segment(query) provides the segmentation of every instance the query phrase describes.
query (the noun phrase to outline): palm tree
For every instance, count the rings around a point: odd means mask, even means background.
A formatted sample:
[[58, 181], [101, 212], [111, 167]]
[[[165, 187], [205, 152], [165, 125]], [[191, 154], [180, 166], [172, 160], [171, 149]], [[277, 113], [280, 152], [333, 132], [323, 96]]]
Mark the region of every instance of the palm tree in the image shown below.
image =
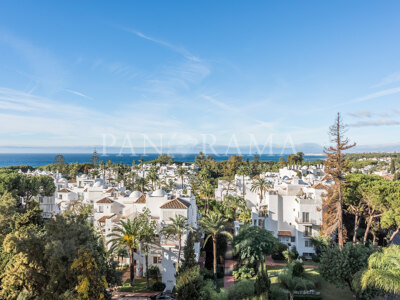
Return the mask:
[[252, 192], [259, 192], [260, 197], [260, 204], [264, 198], [265, 193], [267, 190], [267, 189], [271, 187], [271, 185], [268, 180], [267, 180], [263, 178], [259, 177], [254, 180], [253, 181], [251, 189]]
[[155, 187], [156, 182], [158, 181], [159, 177], [157, 173], [158, 169], [152, 167], [149, 171], [147, 175], [147, 179], [151, 181], [152, 188], [153, 192], [156, 188]]
[[181, 168], [178, 168], [177, 173], [178, 176], [181, 180], [181, 189], [184, 189], [184, 176], [185, 176], [187, 172], [186, 171], [183, 167], [179, 167]]
[[188, 230], [192, 230], [194, 229], [190, 226], [189, 226], [187, 222], [187, 218], [181, 215], [176, 215], [175, 218], [170, 218], [171, 223], [164, 227], [161, 232], [168, 238], [172, 236], [176, 236], [178, 240], [178, 254], [177, 258], [176, 271], [178, 271], [180, 261], [181, 247], [181, 243], [182, 235], [186, 233]]
[[229, 238], [233, 238], [232, 237], [231, 233], [227, 231], [227, 219], [220, 215], [213, 212], [209, 213], [211, 214], [206, 215], [200, 220], [200, 224], [202, 228], [207, 234], [204, 244], [211, 238], [213, 243], [213, 265], [214, 283], [217, 288], [217, 269], [216, 246], [216, 240], [218, 235], [223, 235]]
[[209, 200], [212, 196], [214, 193], [214, 189], [210, 182], [209, 181], [205, 181], [203, 185], [201, 186], [200, 191], [200, 195], [206, 199], [205, 209], [205, 213], [207, 214], [209, 210]]
[[238, 209], [244, 209], [246, 206], [246, 204], [243, 197], [238, 196], [237, 196], [230, 195], [226, 196], [223, 202], [223, 205], [226, 212], [232, 212], [232, 218], [234, 222], [237, 218], [236, 217], [236, 213]]
[[383, 249], [383, 252], [377, 252], [373, 254], [369, 257], [368, 264], [368, 269], [363, 273], [361, 281], [363, 289], [369, 286], [384, 290], [389, 293], [400, 294], [400, 247], [396, 245], [391, 246]]
[[306, 290], [313, 287], [314, 285], [315, 284], [311, 281], [301, 277], [294, 276], [291, 267], [286, 267], [288, 268], [283, 269], [279, 275], [278, 278], [279, 279], [282, 286], [289, 291], [290, 296], [290, 300], [294, 300], [294, 291], [299, 290]]
[[124, 247], [128, 249], [130, 261], [130, 282], [132, 287], [134, 284], [134, 278], [135, 274], [134, 265], [134, 253], [138, 247], [139, 243], [140, 223], [135, 219], [132, 221], [128, 219], [127, 221], [121, 220], [120, 221], [117, 227], [114, 228], [112, 233], [108, 234], [111, 239], [106, 243], [109, 244], [110, 242], [111, 246], [110, 251], [114, 252], [118, 248]]
[[143, 195], [145, 191], [145, 187], [147, 183], [147, 180], [144, 178], [142, 177], [138, 177], [140, 178], [136, 179], [136, 185], [140, 190], [142, 193]]
[[243, 165], [239, 167], [238, 171], [238, 175], [242, 175], [242, 187], [243, 199], [245, 199], [246, 192], [245, 179], [245, 175], [249, 174], [248, 173], [248, 168], [245, 166]]
[[140, 225], [139, 238], [141, 245], [141, 249], [145, 255], [146, 277], [146, 283], [148, 290], [150, 287], [148, 267], [148, 255], [150, 250], [151, 244], [155, 241], [156, 237], [156, 227], [157, 225], [155, 221], [151, 219], [150, 210], [146, 208], [138, 217], [137, 220]]

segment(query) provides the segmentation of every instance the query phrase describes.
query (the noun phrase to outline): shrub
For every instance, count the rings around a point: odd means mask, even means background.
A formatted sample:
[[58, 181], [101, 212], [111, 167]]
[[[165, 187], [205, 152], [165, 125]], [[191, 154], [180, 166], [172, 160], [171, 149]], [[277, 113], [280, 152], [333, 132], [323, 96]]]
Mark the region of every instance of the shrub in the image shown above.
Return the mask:
[[288, 295], [287, 291], [283, 290], [282, 288], [276, 287], [271, 287], [271, 299], [276, 300], [286, 300], [288, 299]]
[[248, 265], [244, 265], [237, 268], [237, 269], [232, 272], [234, 273], [232, 273], [236, 280], [237, 279], [242, 279], [251, 278], [255, 276], [255, 273], [254, 268]]
[[300, 277], [303, 275], [304, 271], [303, 263], [297, 260], [292, 263], [292, 268], [293, 276]]
[[147, 273], [148, 272], [149, 277], [153, 279], [158, 280], [159, 277], [161, 277], [161, 273], [159, 267], [153, 265], [149, 265], [148, 269]]
[[204, 279], [213, 279], [213, 272], [210, 270], [206, 268], [201, 268], [200, 273], [200, 275], [202, 275]]
[[268, 294], [270, 290], [271, 282], [267, 274], [267, 272], [259, 270], [254, 284], [255, 292], [256, 295], [260, 296], [267, 293]]
[[219, 292], [216, 290], [214, 284], [212, 280], [207, 280], [203, 286], [200, 293], [201, 295], [200, 299], [205, 300], [228, 300], [228, 292], [224, 289], [220, 289]]
[[197, 265], [179, 274], [179, 275], [176, 279], [176, 291], [178, 294], [178, 300], [194, 299], [198, 299], [200, 297], [200, 293], [203, 282], [202, 278], [200, 275], [200, 266]]
[[246, 279], [242, 279], [244, 280], [239, 281], [232, 286], [229, 290], [229, 299], [234, 299], [232, 298], [240, 299], [254, 296], [254, 283], [253, 281]]
[[322, 296], [320, 295], [315, 295], [311, 294], [307, 295], [303, 295], [295, 294], [294, 297], [295, 300], [322, 300]]
[[284, 260], [285, 258], [282, 252], [288, 249], [287, 245], [286, 245], [282, 243], [277, 243], [271, 256], [272, 256], [272, 259], [277, 260]]
[[164, 291], [165, 287], [166, 287], [165, 283], [157, 281], [152, 285], [152, 290], [155, 291]]

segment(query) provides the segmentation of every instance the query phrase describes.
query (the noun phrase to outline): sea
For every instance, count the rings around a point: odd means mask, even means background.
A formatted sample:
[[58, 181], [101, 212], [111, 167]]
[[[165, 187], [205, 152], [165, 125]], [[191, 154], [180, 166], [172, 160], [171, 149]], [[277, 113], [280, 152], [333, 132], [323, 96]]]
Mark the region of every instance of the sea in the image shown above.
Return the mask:
[[[36, 167], [54, 163], [55, 156], [60, 154], [63, 155], [66, 163], [76, 163], [74, 162], [83, 163], [90, 162], [92, 153], [0, 153], [0, 167], [11, 166], [30, 165], [28, 166]], [[139, 159], [143, 158], [146, 161], [150, 161], [156, 159], [160, 154], [112, 154], [108, 153], [107, 155], [99, 154], [99, 161], [103, 160], [105, 162], [110, 160], [114, 163], [132, 164], [134, 160], [139, 164]], [[188, 154], [177, 153], [173, 154], [169, 153], [175, 161], [188, 163], [193, 162], [198, 153]], [[278, 161], [281, 156], [285, 158], [290, 154], [259, 154], [259, 160], [264, 161]], [[306, 155], [303, 157], [305, 161], [313, 161], [327, 158], [323, 155]], [[216, 161], [228, 160], [230, 156], [236, 154], [214, 154], [213, 156]], [[253, 160], [254, 154], [239, 154], [245, 159]]]

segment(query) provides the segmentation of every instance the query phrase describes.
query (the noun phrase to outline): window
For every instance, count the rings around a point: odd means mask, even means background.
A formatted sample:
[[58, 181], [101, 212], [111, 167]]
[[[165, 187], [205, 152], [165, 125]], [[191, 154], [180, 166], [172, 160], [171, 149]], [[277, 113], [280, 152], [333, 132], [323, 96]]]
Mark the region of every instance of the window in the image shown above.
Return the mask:
[[305, 222], [309, 222], [309, 212], [302, 212], [302, 221]]
[[62, 194], [59, 194], [59, 199], [62, 199]]
[[294, 243], [296, 239], [295, 236], [291, 236], [291, 242]]
[[311, 240], [305, 240], [305, 247], [308, 248], [312, 247], [312, 245]]
[[39, 196], [39, 203], [43, 203], [43, 197]]
[[259, 226], [260, 228], [264, 228], [265, 220], [263, 219], [259, 219]]
[[304, 236], [307, 237], [313, 236], [312, 235], [312, 226], [305, 226]]
[[156, 256], [154, 256], [153, 259], [153, 264], [157, 264], [158, 262], [158, 260]]
[[99, 205], [99, 212], [102, 213], [104, 212], [104, 207], [101, 205]]

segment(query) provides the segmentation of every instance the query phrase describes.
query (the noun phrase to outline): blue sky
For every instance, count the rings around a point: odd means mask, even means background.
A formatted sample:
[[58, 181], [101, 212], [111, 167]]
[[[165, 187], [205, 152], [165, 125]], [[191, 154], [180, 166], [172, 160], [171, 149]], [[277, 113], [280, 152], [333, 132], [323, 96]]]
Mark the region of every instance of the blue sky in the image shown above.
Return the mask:
[[143, 145], [143, 134], [154, 144], [162, 143], [183, 145], [203, 142], [245, 145], [255, 141], [262, 144], [267, 140], [277, 144], [328, 143], [327, 131], [338, 110], [342, 113], [345, 123], [349, 125], [348, 137], [362, 145], [400, 145], [399, 125], [400, 117], [400, 2], [393, 1], [126, 1], [0, 1], [0, 147], [10, 149], [15, 146], [100, 146], [105, 138], [109, 144], [131, 146]]

